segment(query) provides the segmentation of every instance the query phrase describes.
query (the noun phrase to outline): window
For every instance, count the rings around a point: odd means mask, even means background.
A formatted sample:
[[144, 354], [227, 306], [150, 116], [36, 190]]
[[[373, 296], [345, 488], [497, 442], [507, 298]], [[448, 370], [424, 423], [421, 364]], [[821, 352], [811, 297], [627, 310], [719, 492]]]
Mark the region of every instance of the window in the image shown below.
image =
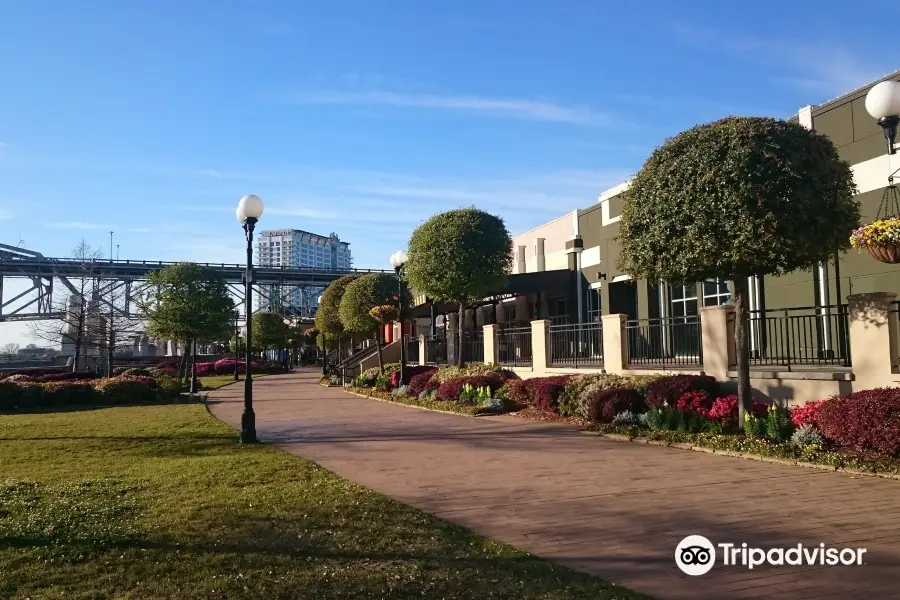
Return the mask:
[[602, 313], [601, 306], [601, 290], [597, 288], [587, 290], [587, 321], [592, 323], [596, 322], [600, 322]]
[[712, 306], [729, 304], [731, 299], [731, 282], [716, 278], [715, 280], [708, 280], [703, 283], [703, 306]]
[[669, 289], [671, 309], [670, 316], [677, 317], [698, 316], [698, 308], [697, 285], [693, 283], [682, 285], [670, 285]]

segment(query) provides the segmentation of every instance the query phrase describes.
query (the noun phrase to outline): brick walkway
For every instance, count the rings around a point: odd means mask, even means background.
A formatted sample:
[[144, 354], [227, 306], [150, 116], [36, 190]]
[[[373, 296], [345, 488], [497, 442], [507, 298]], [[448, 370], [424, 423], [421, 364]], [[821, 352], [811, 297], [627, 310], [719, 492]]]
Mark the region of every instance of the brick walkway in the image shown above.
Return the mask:
[[[416, 507], [532, 553], [664, 599], [725, 598], [900, 598], [900, 482], [839, 474], [585, 436], [563, 426], [508, 417], [472, 418], [423, 411], [352, 396], [339, 389], [318, 387], [319, 373], [311, 372], [257, 379], [254, 394], [259, 436], [340, 475]], [[765, 548], [820, 544], [867, 548], [866, 565], [849, 567], [761, 567], [752, 569], [717, 566], [704, 577], [687, 577], [674, 564], [674, 548], [686, 534], [704, 535], [715, 543], [730, 542]], [[223, 387], [210, 395], [210, 408], [215, 415], [237, 427], [242, 409], [242, 386]]]

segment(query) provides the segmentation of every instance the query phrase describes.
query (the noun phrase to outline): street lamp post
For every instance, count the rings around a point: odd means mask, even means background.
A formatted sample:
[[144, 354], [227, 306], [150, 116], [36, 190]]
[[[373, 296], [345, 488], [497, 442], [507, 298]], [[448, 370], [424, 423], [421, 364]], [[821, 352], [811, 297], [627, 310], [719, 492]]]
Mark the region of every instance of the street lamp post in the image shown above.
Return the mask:
[[402, 311], [403, 313], [403, 287], [401, 275], [402, 269], [408, 258], [407, 252], [399, 250], [390, 256], [390, 264], [394, 269], [397, 277], [398, 285], [398, 321], [400, 324], [400, 356], [399, 375], [401, 384], [405, 384], [405, 368], [406, 352], [403, 328]]
[[898, 126], [900, 122], [900, 81], [884, 81], [870, 88], [865, 100], [865, 106], [870, 115], [877, 120], [878, 124], [883, 128], [888, 145], [888, 154], [892, 155], [897, 153], [895, 148]]
[[[289, 358], [289, 354], [288, 343], [285, 337], [285, 342], [283, 350], [283, 358], [282, 356], [283, 367], [286, 373], [290, 372]], [[285, 332], [285, 336], [287, 336], [292, 323], [291, 319], [285, 318], [283, 322], [286, 328]]]
[[241, 198], [237, 208], [236, 215], [245, 232], [246, 246], [245, 301], [247, 353], [246, 368], [244, 386], [244, 409], [241, 421], [241, 443], [258, 443], [255, 425], [255, 415], [252, 403], [252, 378], [251, 359], [249, 349], [252, 342], [252, 288], [253, 278], [252, 255], [252, 244], [254, 227], [263, 213], [264, 206], [262, 201], [258, 196], [250, 194]]

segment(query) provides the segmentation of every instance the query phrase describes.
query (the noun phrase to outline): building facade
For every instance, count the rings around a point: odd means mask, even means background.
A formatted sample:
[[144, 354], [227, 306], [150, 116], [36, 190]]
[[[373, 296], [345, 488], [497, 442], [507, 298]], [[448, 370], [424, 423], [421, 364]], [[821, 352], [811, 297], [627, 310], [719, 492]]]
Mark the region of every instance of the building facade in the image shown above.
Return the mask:
[[[580, 309], [577, 298], [565, 299], [570, 306], [547, 306], [558, 314], [547, 313], [543, 316], [562, 318], [565, 314], [569, 320], [596, 321], [601, 314], [623, 313], [634, 319], [696, 316], [701, 307], [728, 303], [731, 291], [731, 282], [718, 280], [679, 285], [633, 280], [627, 273], [620, 272], [617, 265], [619, 249], [616, 239], [623, 204], [627, 196], [630, 183], [623, 183], [600, 194], [596, 203], [514, 237], [514, 273], [520, 273], [573, 267], [580, 271], [584, 290]], [[890, 174], [900, 168], [900, 154], [889, 156], [882, 129], [865, 110], [865, 95], [874, 84], [887, 80], [900, 80], [900, 70], [890, 75], [822, 105], [804, 107], [793, 120], [832, 139], [843, 159], [850, 164], [857, 185], [863, 223], [875, 220]], [[868, 292], [890, 292], [900, 294], [900, 268], [873, 260], [866, 252], [852, 250], [812, 270], [796, 272], [779, 277], [755, 277], [750, 280], [751, 310], [762, 311], [802, 307], [824, 307], [846, 303], [847, 295]], [[573, 248], [577, 264], [566, 258], [567, 244]], [[581, 239], [582, 250], [578, 250], [575, 239]]]
[[[259, 234], [257, 248], [257, 264], [262, 268], [306, 269], [313, 270], [348, 270], [352, 268], [352, 257], [348, 242], [343, 242], [335, 233], [325, 236], [301, 230], [288, 229], [264, 231]], [[277, 310], [310, 317], [318, 306], [318, 297], [324, 288], [318, 287], [295, 287], [280, 289], [273, 284], [260, 299], [260, 306], [265, 310]]]

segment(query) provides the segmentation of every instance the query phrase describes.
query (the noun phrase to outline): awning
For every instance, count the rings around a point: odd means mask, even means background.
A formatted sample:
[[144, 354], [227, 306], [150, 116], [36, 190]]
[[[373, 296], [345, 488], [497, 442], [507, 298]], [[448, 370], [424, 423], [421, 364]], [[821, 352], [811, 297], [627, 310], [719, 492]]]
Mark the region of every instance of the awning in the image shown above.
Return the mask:
[[[569, 294], [576, 271], [562, 269], [558, 270], [512, 274], [507, 277], [505, 286], [491, 294], [469, 305], [469, 308], [492, 304], [501, 300], [539, 292], [550, 293]], [[431, 302], [427, 302], [409, 310], [408, 314], [410, 318], [431, 317]], [[434, 303], [435, 314], [454, 313], [458, 311], [458, 306], [451, 303]]]

